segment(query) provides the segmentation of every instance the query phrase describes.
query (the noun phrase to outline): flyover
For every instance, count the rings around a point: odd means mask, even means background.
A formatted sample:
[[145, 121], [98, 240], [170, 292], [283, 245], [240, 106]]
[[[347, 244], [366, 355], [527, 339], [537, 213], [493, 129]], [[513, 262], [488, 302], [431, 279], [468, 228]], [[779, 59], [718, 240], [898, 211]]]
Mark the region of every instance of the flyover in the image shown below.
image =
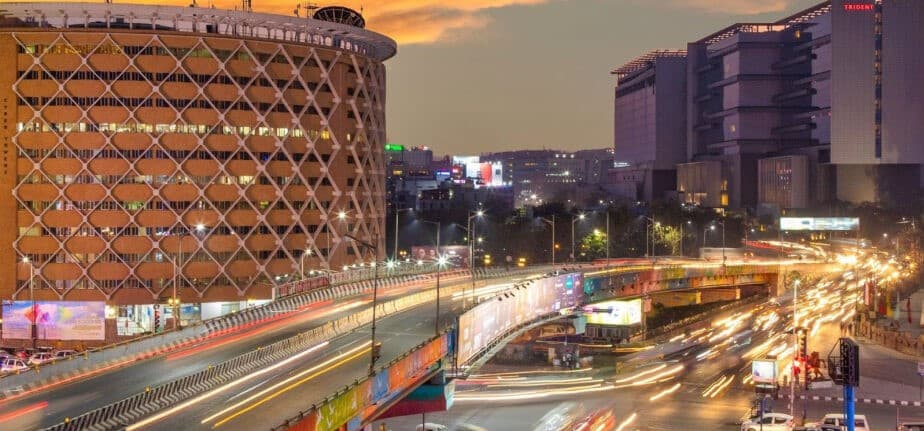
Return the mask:
[[[549, 317], [594, 298], [597, 289], [589, 289], [586, 281], [593, 280], [600, 267], [588, 267], [553, 277], [506, 277], [491, 285], [481, 282], [474, 293], [482, 300], [477, 306], [463, 307], [462, 292], [470, 287], [466, 280], [443, 286], [441, 301], [451, 301], [452, 307], [444, 307], [439, 326], [434, 325], [436, 292], [420, 285], [381, 299], [379, 330], [385, 344], [373, 378], [368, 376], [368, 336], [361, 329], [369, 316], [369, 296], [318, 304], [296, 315], [301, 324], [266, 330], [263, 324], [241, 337], [252, 342], [246, 347], [233, 342], [193, 347], [154, 362], [167, 363], [139, 378], [127, 370], [120, 377], [104, 373], [98, 381], [63, 386], [66, 390], [53, 402], [70, 399], [72, 413], [67, 423], [60, 422], [55, 429], [79, 429], [78, 422], [93, 417], [98, 429], [128, 428], [133, 429], [207, 429], [228, 425], [227, 429], [286, 429], [337, 429], [349, 423], [350, 430], [383, 414], [396, 402], [443, 370], [460, 369], [486, 351], [494, 340], [535, 320]], [[676, 280], [731, 277], [752, 281], [759, 274], [772, 274], [778, 265], [749, 267], [728, 264], [721, 273], [678, 272], [675, 264], [645, 268], [624, 268], [608, 277], [636, 274], [617, 286], [695, 286], [706, 288], [723, 283], [681, 282]], [[265, 356], [248, 370], [209, 381], [205, 375], [195, 382], [195, 388], [178, 388], [174, 382], [208, 370], [221, 359], [251, 354], [255, 346], [267, 347], [299, 336], [306, 341], [283, 354]], [[35, 415], [22, 414], [19, 429], [46, 427], [63, 416], [60, 409], [35, 421]], [[43, 400], [35, 397], [11, 407], [15, 413], [40, 406]], [[138, 394], [152, 392], [162, 394], [154, 409]], [[104, 379], [126, 378], [125, 389], [104, 386]], [[340, 330], [306, 336], [304, 329], [314, 327]], [[451, 404], [451, 384], [443, 389], [444, 404]], [[637, 274], [653, 270], [651, 280]], [[145, 379], [155, 379], [159, 384], [145, 385]], [[243, 382], [239, 379], [254, 375], [259, 376]], [[89, 405], [102, 406], [87, 413]], [[261, 331], [276, 332], [274, 337]], [[146, 420], [161, 414], [155, 421]], [[444, 387], [438, 379], [435, 386]], [[123, 415], [133, 409], [134, 415]]]

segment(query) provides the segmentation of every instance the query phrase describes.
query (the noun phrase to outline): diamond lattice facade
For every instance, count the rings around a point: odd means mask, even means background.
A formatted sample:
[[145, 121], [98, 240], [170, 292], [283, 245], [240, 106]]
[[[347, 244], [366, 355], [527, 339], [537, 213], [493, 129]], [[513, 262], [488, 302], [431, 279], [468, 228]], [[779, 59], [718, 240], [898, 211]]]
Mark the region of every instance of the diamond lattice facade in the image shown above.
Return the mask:
[[0, 5], [0, 104], [0, 220], [0, 298], [28, 299], [30, 270], [36, 299], [103, 300], [118, 304], [149, 303], [170, 295], [176, 285], [184, 302], [224, 301], [269, 298], [273, 285], [287, 281], [304, 269], [335, 268], [373, 257], [343, 235], [381, 244], [384, 237], [384, 208], [385, 70], [382, 62], [396, 53], [392, 40], [358, 27], [312, 19], [211, 9], [102, 4], [9, 4]]

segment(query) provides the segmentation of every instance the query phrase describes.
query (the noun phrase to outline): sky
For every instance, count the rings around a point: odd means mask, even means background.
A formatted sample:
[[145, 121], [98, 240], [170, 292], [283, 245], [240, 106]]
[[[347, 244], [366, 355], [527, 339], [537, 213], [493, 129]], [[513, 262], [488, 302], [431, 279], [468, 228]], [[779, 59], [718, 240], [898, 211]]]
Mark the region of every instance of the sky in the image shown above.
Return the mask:
[[[432, 147], [437, 154], [469, 154], [518, 149], [553, 149], [572, 150], [613, 146], [613, 91], [616, 81], [609, 71], [653, 49], [683, 49], [688, 43], [734, 23], [773, 21], [818, 3], [822, 0], [344, 0], [340, 1], [314, 0], [320, 7], [337, 4], [363, 10], [368, 29], [385, 34], [398, 42], [398, 55], [387, 61], [387, 138], [390, 143]], [[291, 14], [298, 0], [253, 0], [254, 11]], [[240, 1], [199, 0], [199, 4], [233, 9]], [[191, 0], [159, 0], [158, 4], [188, 5]], [[131, 0], [130, 3], [153, 3], [149, 0]]]

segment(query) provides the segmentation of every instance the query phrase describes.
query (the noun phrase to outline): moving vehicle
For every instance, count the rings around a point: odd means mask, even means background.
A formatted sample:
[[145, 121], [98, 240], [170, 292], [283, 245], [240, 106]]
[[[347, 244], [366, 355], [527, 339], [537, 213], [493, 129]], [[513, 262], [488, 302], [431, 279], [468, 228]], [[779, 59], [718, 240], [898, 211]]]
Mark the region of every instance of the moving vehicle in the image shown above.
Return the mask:
[[[808, 430], [822, 431], [823, 429], [832, 427], [836, 428], [841, 427], [846, 427], [844, 420], [844, 415], [840, 413], [829, 413], [824, 416], [821, 421], [814, 423], [806, 423], [804, 427]], [[854, 427], [855, 431], [870, 431], [870, 427], [865, 415], [859, 414], [854, 415]]]
[[22, 359], [14, 358], [8, 358], [4, 360], [0, 366], [0, 372], [7, 373], [19, 371], [23, 371], [28, 370], [29, 366]]
[[445, 426], [440, 424], [427, 422], [423, 424], [417, 425], [416, 431], [446, 431], [449, 429]]
[[741, 426], [741, 431], [792, 431], [794, 424], [793, 417], [787, 414], [779, 413], [764, 413], [763, 416], [753, 417], [743, 422]]
[[924, 421], [905, 421], [907, 422], [902, 422], [899, 426], [898, 431], [924, 431]]

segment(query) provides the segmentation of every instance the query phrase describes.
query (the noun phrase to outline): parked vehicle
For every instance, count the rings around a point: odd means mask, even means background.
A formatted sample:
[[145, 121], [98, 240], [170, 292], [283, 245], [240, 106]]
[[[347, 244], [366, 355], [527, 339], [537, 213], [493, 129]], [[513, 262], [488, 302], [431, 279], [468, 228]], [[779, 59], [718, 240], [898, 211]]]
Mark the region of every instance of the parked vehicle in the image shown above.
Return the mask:
[[54, 356], [55, 358], [60, 359], [64, 359], [77, 354], [78, 353], [74, 350], [64, 349], [63, 350], [59, 350], [55, 351]]
[[417, 425], [416, 431], [446, 431], [449, 429], [445, 426], [440, 424], [427, 422], [423, 424]]
[[29, 358], [29, 364], [34, 365], [42, 365], [51, 362], [56, 358], [49, 352], [40, 352], [36, 353]]
[[899, 425], [899, 431], [924, 431], [924, 421], [915, 421], [911, 422], [904, 422]]
[[753, 417], [750, 419], [743, 422], [741, 426], [741, 431], [792, 431], [794, 424], [792, 416], [781, 413], [764, 413], [763, 416]]
[[8, 358], [4, 360], [0, 366], [0, 372], [7, 373], [19, 371], [23, 371], [28, 370], [29, 366], [22, 359], [16, 358]]
[[[821, 421], [814, 423], [806, 423], [804, 427], [808, 430], [823, 431], [826, 429], [846, 427], [843, 414], [839, 413], [829, 413], [824, 416]], [[865, 415], [859, 414], [854, 416], [854, 427], [855, 431], [870, 431], [870, 427]]]

